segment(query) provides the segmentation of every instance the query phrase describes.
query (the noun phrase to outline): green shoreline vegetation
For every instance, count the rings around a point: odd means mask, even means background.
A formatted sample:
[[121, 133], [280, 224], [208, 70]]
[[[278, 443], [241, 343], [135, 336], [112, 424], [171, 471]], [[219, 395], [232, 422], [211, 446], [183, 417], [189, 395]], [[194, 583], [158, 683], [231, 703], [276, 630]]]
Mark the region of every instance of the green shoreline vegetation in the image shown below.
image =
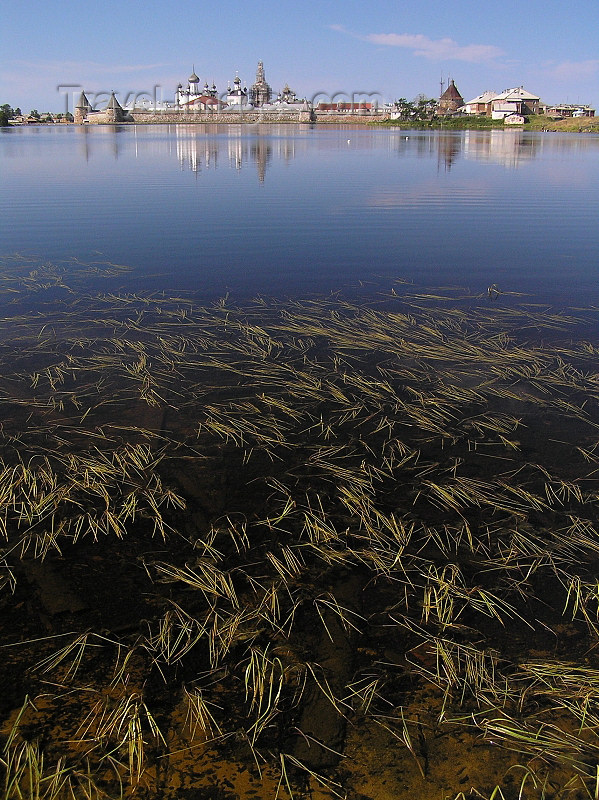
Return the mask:
[[425, 290], [392, 279], [372, 298], [337, 296], [200, 303], [192, 297], [90, 290], [91, 281], [127, 280], [128, 269], [114, 264], [49, 264], [16, 257], [2, 258], [0, 344], [2, 421], [0, 475], [1, 680], [0, 717], [4, 800], [94, 800], [136, 797], [193, 800], [248, 798], [352, 798], [592, 800], [599, 794], [599, 599], [598, 586], [599, 350], [588, 333], [597, 311], [555, 311], [529, 298], [503, 295], [494, 284], [480, 297], [461, 290]]
[[411, 129], [472, 130], [486, 129], [517, 130], [525, 130], [543, 132], [582, 132], [599, 133], [599, 118], [595, 117], [556, 119], [543, 115], [533, 115], [526, 117], [524, 125], [505, 125], [503, 120], [495, 120], [486, 116], [472, 116], [440, 118], [438, 117], [431, 120], [410, 121], [396, 120], [371, 121], [373, 125], [390, 126]]

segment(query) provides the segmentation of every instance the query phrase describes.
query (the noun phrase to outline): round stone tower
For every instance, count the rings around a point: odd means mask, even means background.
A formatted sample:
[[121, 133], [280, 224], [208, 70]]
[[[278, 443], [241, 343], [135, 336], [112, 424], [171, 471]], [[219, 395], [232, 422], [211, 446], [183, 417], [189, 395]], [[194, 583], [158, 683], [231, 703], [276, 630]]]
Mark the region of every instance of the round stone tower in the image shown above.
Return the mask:
[[92, 109], [92, 107], [83, 90], [82, 91], [76, 104], [74, 110], [74, 122], [80, 124], [86, 121], [89, 113]]
[[106, 123], [116, 123], [121, 122], [125, 119], [125, 114], [122, 107], [116, 97], [114, 91], [111, 94], [106, 110], [104, 113]]

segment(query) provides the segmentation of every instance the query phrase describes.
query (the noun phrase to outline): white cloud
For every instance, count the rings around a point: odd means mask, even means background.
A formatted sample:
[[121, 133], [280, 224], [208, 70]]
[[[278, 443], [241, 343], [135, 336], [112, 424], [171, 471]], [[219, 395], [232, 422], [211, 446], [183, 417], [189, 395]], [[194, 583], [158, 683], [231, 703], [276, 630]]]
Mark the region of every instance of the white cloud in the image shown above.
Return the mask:
[[444, 38], [436, 40], [431, 39], [421, 34], [390, 34], [370, 34], [364, 38], [374, 44], [404, 48], [412, 50], [413, 54], [433, 60], [457, 60], [478, 63], [491, 60], [503, 55], [503, 50], [493, 45], [476, 44], [460, 45], [450, 38]]
[[377, 45], [397, 47], [411, 50], [414, 55], [437, 61], [448, 60], [457, 60], [475, 63], [488, 62], [505, 54], [499, 47], [494, 45], [476, 44], [460, 45], [449, 37], [435, 40], [421, 34], [405, 34], [389, 33], [369, 34], [364, 36], [347, 31], [342, 25], [330, 25], [331, 29]]
[[565, 61], [552, 67], [550, 73], [553, 78], [557, 80], [581, 80], [593, 77], [595, 74], [599, 73], [599, 59], [592, 59], [579, 62], [575, 62]]

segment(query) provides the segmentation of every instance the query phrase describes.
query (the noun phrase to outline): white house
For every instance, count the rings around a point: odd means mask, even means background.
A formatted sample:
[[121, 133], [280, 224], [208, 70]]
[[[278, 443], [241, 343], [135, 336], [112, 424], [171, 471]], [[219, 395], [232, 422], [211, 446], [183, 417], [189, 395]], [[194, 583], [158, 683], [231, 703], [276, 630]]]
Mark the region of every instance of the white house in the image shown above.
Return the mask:
[[464, 104], [459, 110], [463, 113], [473, 115], [481, 115], [490, 116], [494, 119], [503, 119], [513, 114], [521, 116], [540, 113], [540, 98], [521, 87], [516, 87], [498, 93], [488, 90]]
[[503, 121], [505, 125], [525, 125], [525, 117], [520, 114], [513, 113], [504, 117]]
[[540, 98], [521, 87], [518, 87], [505, 90], [491, 100], [491, 115], [493, 119], [503, 119], [512, 114], [523, 115], [539, 113]]

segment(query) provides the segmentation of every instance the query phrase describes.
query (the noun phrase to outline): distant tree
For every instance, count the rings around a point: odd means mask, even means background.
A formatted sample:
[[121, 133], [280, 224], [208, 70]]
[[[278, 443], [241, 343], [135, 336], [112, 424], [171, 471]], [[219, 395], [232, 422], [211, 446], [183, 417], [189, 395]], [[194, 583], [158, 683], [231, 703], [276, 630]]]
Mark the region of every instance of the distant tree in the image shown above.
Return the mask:
[[408, 120], [414, 118], [415, 111], [414, 104], [405, 98], [399, 98], [394, 104], [398, 111], [402, 120]]
[[432, 98], [428, 98], [424, 95], [420, 95], [414, 100], [416, 117], [421, 120], [429, 119], [433, 117], [437, 108], [437, 101]]
[[65, 120], [66, 118], [67, 122], [73, 122], [74, 120], [74, 118], [71, 112], [67, 112], [65, 115]]
[[8, 125], [9, 120], [13, 118], [16, 113], [9, 104], [4, 104], [0, 106], [0, 125], [4, 126]]
[[43, 122], [48, 123], [53, 123], [54, 121], [54, 120], [51, 114], [49, 113], [44, 117]]
[[40, 119], [40, 114], [37, 109], [32, 109], [29, 115], [31, 117], [35, 119]]
[[7, 126], [10, 120], [18, 116], [21, 116], [22, 113], [20, 108], [13, 109], [9, 104], [2, 104], [0, 107], [0, 126]]

